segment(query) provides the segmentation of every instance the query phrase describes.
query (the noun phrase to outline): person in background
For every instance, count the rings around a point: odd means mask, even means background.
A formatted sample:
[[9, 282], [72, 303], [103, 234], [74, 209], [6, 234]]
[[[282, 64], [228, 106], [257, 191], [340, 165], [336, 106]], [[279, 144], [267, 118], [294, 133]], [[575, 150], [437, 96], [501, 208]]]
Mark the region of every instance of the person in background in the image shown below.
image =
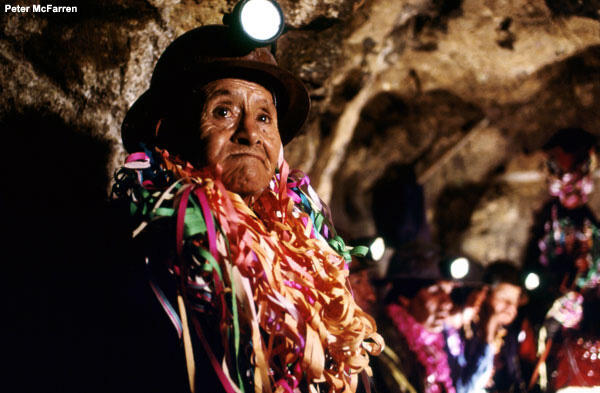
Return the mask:
[[537, 384], [541, 390], [557, 391], [563, 388], [600, 389], [600, 372], [596, 372], [598, 365], [590, 354], [600, 348], [598, 306], [600, 302], [600, 234], [598, 220], [587, 204], [594, 187], [593, 175], [597, 165], [597, 137], [579, 127], [559, 129], [544, 146], [548, 171], [548, 190], [552, 198], [539, 213], [532, 230], [532, 238], [525, 262], [525, 269], [537, 272], [540, 277], [540, 286], [530, 294], [531, 299], [527, 314], [531, 316], [538, 332], [538, 348], [539, 358], [530, 381], [530, 388]]
[[545, 144], [543, 148], [546, 155], [546, 163], [548, 175], [548, 192], [551, 198], [538, 213], [534, 220], [531, 238], [524, 263], [524, 270], [536, 272], [540, 277], [540, 287], [530, 294], [532, 301], [528, 311], [537, 328], [542, 323], [554, 300], [570, 291], [596, 286], [600, 280], [598, 269], [599, 251], [594, 245], [600, 240], [598, 232], [599, 222], [587, 204], [594, 187], [592, 176], [597, 165], [596, 150], [596, 137], [581, 128], [565, 128], [557, 131]]
[[478, 321], [481, 307], [487, 296], [487, 286], [481, 284], [479, 285], [464, 285], [456, 288], [451, 292], [451, 297], [453, 305], [450, 314], [445, 323], [444, 333], [448, 355], [449, 364], [453, 374], [453, 380], [456, 380], [458, 374], [462, 368], [466, 367], [466, 360], [464, 351], [466, 341], [472, 339], [474, 334], [473, 329], [474, 322]]
[[493, 392], [522, 392], [526, 388], [521, 373], [518, 342], [519, 326], [513, 323], [517, 316], [519, 307], [523, 302], [523, 293], [520, 283], [520, 273], [513, 263], [505, 261], [496, 261], [485, 268], [483, 279], [488, 288], [488, 293], [482, 305], [480, 314], [472, 329], [474, 333], [472, 338], [465, 341], [464, 356], [466, 365], [457, 370], [453, 370], [456, 386], [458, 393]]
[[379, 392], [456, 393], [452, 379], [445, 348], [443, 329], [452, 307], [450, 295], [457, 283], [442, 269], [442, 259], [438, 248], [431, 243], [415, 242], [406, 245], [398, 250], [381, 285], [385, 284], [385, 295], [381, 302], [381, 307], [378, 322], [379, 328], [386, 340], [386, 347], [374, 364], [375, 382]]

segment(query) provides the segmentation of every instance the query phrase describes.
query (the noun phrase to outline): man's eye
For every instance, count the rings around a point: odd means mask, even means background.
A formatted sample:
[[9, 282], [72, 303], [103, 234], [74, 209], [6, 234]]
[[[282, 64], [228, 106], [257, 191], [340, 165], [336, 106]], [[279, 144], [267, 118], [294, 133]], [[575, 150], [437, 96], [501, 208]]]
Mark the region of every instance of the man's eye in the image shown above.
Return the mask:
[[224, 107], [218, 107], [214, 110], [214, 114], [219, 117], [228, 117], [231, 115], [231, 111], [228, 108]]
[[258, 116], [258, 121], [266, 123], [270, 123], [271, 118], [268, 115], [262, 114]]

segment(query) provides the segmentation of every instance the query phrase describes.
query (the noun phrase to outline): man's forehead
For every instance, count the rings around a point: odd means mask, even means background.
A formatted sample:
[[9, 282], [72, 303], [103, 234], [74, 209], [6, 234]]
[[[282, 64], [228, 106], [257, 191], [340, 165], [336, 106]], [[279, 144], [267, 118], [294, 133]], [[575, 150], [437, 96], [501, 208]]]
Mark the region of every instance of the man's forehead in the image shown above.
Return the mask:
[[500, 283], [494, 288], [493, 293], [498, 294], [520, 294], [521, 290], [521, 288], [520, 287], [513, 284], [507, 283]]
[[449, 280], [437, 280], [430, 288], [435, 290], [439, 289], [443, 291], [448, 292], [450, 291], [457, 285], [456, 282]]
[[261, 98], [265, 98], [272, 102], [273, 100], [272, 93], [266, 88], [260, 84], [242, 79], [228, 78], [223, 79], [219, 79], [208, 83], [203, 87], [203, 91], [207, 94], [207, 98], [211, 98], [221, 96], [233, 96], [245, 93], [257, 94]]

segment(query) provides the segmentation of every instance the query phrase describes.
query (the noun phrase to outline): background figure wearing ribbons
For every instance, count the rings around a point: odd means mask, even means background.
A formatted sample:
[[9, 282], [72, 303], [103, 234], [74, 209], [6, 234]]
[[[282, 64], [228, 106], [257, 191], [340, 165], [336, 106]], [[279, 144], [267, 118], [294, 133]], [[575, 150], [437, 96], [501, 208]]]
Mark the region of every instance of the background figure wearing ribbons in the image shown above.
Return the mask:
[[443, 330], [452, 307], [451, 292], [459, 283], [446, 273], [445, 265], [438, 247], [430, 242], [411, 242], [396, 251], [385, 278], [379, 283], [383, 288], [381, 302], [381, 314], [378, 320], [382, 333], [386, 340], [386, 347], [380, 357], [375, 360], [375, 380], [380, 392], [441, 393], [456, 393], [449, 364]]
[[559, 391], [564, 388], [571, 387], [600, 389], [600, 374], [597, 370], [600, 364], [592, 354], [600, 350], [599, 332], [600, 326], [598, 315], [600, 280], [599, 268], [600, 256], [600, 240], [597, 219], [586, 204], [593, 189], [592, 176], [596, 167], [596, 138], [581, 128], [568, 128], [557, 131], [545, 145], [549, 178], [549, 194], [554, 197], [542, 210], [538, 216], [533, 232], [531, 246], [525, 262], [527, 271], [535, 272], [541, 278], [539, 287], [531, 292], [531, 308], [527, 311], [539, 328], [539, 359], [530, 382], [530, 388], [548, 391]]
[[253, 46], [238, 37], [232, 27], [215, 25], [197, 28], [176, 39], [157, 61], [150, 87], [129, 110], [122, 127], [123, 143], [131, 154], [116, 177], [114, 195], [129, 204], [135, 227], [133, 232], [148, 267], [152, 288], [176, 329], [184, 348], [190, 391], [265, 392], [353, 392], [360, 388], [369, 391], [369, 355], [377, 355], [384, 346], [373, 319], [357, 306], [347, 284], [351, 255], [366, 251], [359, 247], [350, 250], [335, 232], [326, 209], [310, 185], [309, 179], [299, 171], [289, 170], [281, 146], [290, 141], [303, 125], [309, 111], [309, 95], [299, 79], [279, 67], [268, 48]]

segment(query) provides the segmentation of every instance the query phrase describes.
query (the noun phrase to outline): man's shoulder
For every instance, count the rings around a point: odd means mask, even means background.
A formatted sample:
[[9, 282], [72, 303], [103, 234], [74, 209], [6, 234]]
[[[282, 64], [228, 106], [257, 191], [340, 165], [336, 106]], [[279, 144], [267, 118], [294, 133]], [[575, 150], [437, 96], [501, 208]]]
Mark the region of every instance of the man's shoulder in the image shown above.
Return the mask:
[[[393, 323], [386, 315], [378, 320], [378, 329], [385, 340], [386, 346], [383, 352], [377, 357], [373, 357], [374, 361], [374, 368], [378, 368], [376, 382], [381, 392], [421, 392], [425, 378], [425, 368], [417, 361], [417, 354], [412, 351], [409, 347], [407, 339], [397, 330]], [[380, 388], [384, 384], [386, 389]]]

